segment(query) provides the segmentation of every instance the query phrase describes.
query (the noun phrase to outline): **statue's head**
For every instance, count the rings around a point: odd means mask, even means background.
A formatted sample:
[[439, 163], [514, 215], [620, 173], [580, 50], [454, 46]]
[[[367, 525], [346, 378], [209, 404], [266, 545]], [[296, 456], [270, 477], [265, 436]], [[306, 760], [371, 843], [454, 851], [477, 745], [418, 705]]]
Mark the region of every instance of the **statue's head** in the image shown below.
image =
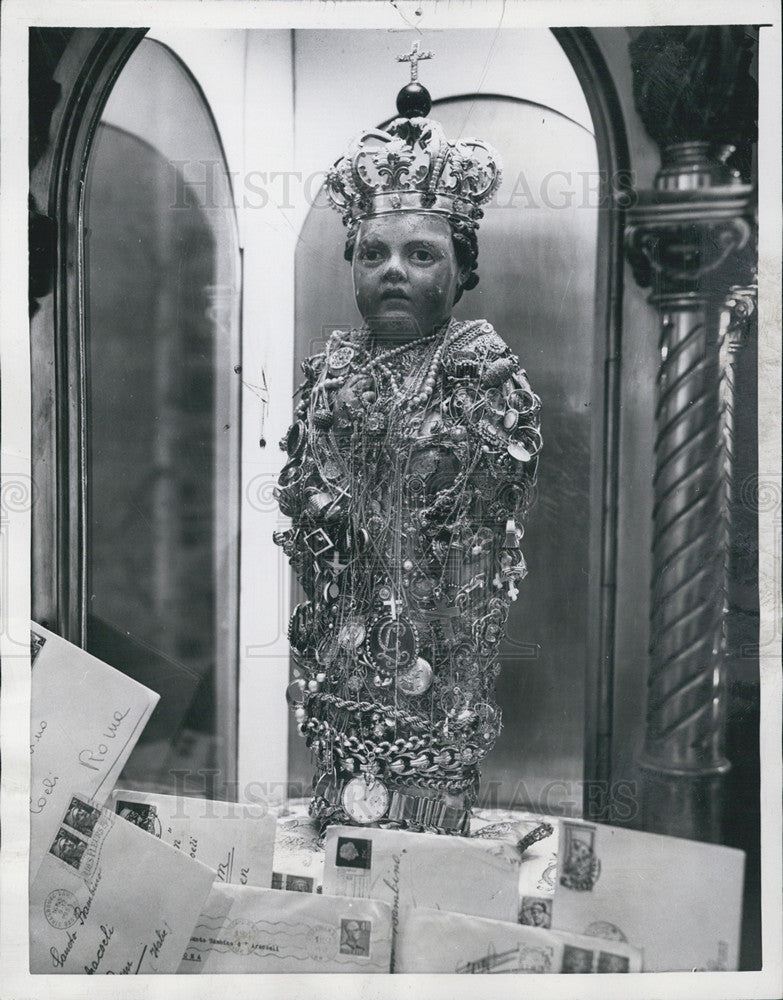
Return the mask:
[[398, 212], [363, 218], [350, 240], [346, 252], [352, 263], [354, 292], [358, 308], [370, 329], [399, 330], [409, 336], [424, 336], [449, 319], [452, 308], [464, 289], [475, 284], [475, 253], [466, 252], [465, 243], [455, 240], [451, 222], [443, 215], [416, 212]]
[[340, 212], [348, 231], [344, 256], [352, 263], [356, 302], [368, 325], [407, 323], [423, 336], [448, 317], [452, 307], [464, 291], [477, 285], [478, 246], [476, 233], [485, 205], [500, 184], [501, 172], [497, 154], [485, 141], [471, 138], [449, 143], [440, 124], [426, 117], [431, 103], [425, 89], [417, 84], [412, 98], [412, 84], [398, 95], [399, 116], [384, 129], [360, 132], [326, 176], [325, 188], [330, 203]]

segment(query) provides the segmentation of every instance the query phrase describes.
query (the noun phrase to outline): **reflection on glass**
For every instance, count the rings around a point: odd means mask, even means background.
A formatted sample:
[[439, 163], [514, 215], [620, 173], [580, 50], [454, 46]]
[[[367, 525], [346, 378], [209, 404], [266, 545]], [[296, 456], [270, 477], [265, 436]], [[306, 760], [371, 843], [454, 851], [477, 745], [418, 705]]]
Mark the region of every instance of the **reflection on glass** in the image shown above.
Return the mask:
[[231, 566], [238, 417], [232, 379], [237, 344], [238, 262], [234, 212], [220, 143], [206, 103], [185, 68], [163, 45], [145, 39], [134, 52], [112, 92], [97, 133], [90, 164], [85, 220], [87, 292], [88, 600], [87, 649], [159, 692], [162, 698], [122, 779], [174, 792], [177, 771], [218, 768], [224, 781], [233, 734], [225, 731], [232, 684], [235, 583]]

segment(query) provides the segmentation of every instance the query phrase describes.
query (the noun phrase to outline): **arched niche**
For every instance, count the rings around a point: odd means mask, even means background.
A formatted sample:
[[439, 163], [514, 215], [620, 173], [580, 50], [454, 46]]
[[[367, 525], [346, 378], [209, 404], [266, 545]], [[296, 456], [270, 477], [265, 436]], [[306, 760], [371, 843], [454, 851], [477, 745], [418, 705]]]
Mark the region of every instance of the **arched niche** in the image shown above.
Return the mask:
[[[456, 316], [489, 319], [521, 360], [542, 400], [546, 459], [541, 466], [538, 503], [531, 514], [524, 543], [530, 571], [510, 616], [497, 693], [504, 715], [504, 731], [482, 770], [484, 804], [535, 805], [551, 811], [578, 812], [596, 807], [595, 787], [610, 787], [616, 536], [623, 191], [630, 175], [625, 134], [612, 80], [588, 31], [557, 30], [556, 34], [582, 85], [593, 119], [593, 132], [546, 105], [501, 94], [465, 94], [434, 101], [431, 116], [442, 123], [449, 138], [478, 134], [503, 152], [504, 183], [486, 211], [479, 230], [479, 286], [457, 305]], [[361, 322], [353, 302], [349, 265], [342, 258], [344, 228], [321, 194], [314, 200], [301, 230], [296, 256], [295, 379], [303, 356], [320, 349], [332, 330]], [[300, 737], [290, 734], [289, 780], [307, 785], [309, 763]], [[598, 804], [604, 813], [609, 804], [604, 794]]]

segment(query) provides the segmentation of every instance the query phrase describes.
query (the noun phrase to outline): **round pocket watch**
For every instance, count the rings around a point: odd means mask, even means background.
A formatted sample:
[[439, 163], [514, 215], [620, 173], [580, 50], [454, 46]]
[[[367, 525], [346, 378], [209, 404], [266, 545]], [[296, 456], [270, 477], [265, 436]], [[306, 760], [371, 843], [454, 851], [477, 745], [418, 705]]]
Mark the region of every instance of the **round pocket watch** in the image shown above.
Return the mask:
[[377, 779], [370, 785], [364, 777], [356, 777], [348, 781], [343, 790], [341, 798], [343, 808], [348, 816], [355, 822], [362, 824], [368, 824], [380, 820], [385, 814], [389, 805], [389, 792], [383, 782]]

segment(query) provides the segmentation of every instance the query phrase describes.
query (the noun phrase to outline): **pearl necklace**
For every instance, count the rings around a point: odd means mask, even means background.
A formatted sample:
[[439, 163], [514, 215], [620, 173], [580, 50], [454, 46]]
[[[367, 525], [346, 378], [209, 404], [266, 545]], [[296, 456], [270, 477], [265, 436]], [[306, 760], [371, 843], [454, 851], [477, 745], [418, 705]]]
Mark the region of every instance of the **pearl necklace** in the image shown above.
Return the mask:
[[392, 358], [414, 348], [431, 343], [439, 337], [438, 333], [433, 334], [389, 350], [373, 359], [361, 369], [361, 373], [368, 371], [373, 367], [378, 367], [389, 379], [396, 403], [402, 410], [413, 410], [425, 404], [430, 397], [434, 389], [442, 357], [446, 347], [460, 335], [460, 326], [450, 321], [445, 334], [434, 352], [420, 390], [411, 395], [401, 387], [394, 373], [387, 363]]

